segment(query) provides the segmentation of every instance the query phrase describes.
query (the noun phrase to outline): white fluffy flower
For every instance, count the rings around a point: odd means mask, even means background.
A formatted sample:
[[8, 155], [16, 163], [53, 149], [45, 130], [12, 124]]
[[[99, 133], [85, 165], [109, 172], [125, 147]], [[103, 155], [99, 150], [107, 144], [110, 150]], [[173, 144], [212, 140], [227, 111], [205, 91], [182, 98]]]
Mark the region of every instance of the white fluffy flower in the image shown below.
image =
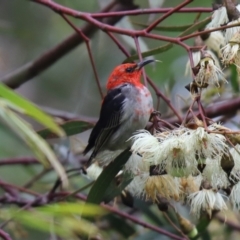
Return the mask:
[[[232, 41], [231, 40], [234, 36], [236, 34], [240, 32], [240, 26], [235, 26], [237, 27], [230, 27], [226, 29], [225, 36], [226, 42]], [[240, 23], [240, 19], [239, 19], [232, 21], [227, 24], [229, 27], [229, 25], [238, 24]]]
[[[186, 141], [189, 148], [189, 150], [193, 149], [195, 153], [198, 154], [198, 158], [203, 158], [201, 157], [208, 158], [217, 158], [217, 159], [223, 155], [223, 153], [225, 153], [227, 145], [226, 144], [226, 139], [223, 135], [214, 133], [207, 133], [203, 127], [199, 127], [195, 130], [192, 130], [186, 131], [182, 137], [183, 137], [185, 142]], [[209, 129], [211, 129], [211, 126], [209, 126]]]
[[238, 32], [239, 33], [235, 34], [233, 38], [229, 41], [227, 45], [225, 45], [222, 49], [222, 61], [224, 65], [235, 64], [239, 69], [240, 65], [240, 51], [239, 53], [240, 47], [240, 33]]
[[198, 171], [197, 166], [201, 158], [219, 159], [225, 152], [227, 146], [225, 142], [226, 140], [223, 135], [214, 133], [207, 133], [204, 128], [198, 127], [195, 131], [184, 127], [180, 127], [164, 135], [163, 133], [153, 136], [149, 133], [145, 131], [144, 132], [140, 132], [132, 137], [133, 142], [132, 151], [135, 154], [139, 153], [142, 157], [142, 161], [147, 162], [151, 165], [158, 165], [160, 173], [165, 171], [173, 176], [183, 177], [183, 176], [187, 177], [191, 174], [196, 174]]
[[149, 162], [153, 164], [154, 164], [158, 161], [158, 157], [161, 153], [160, 154], [159, 144], [159, 140], [148, 132], [149, 131], [139, 131], [132, 137], [129, 139], [133, 140], [133, 144], [132, 145], [131, 150], [133, 153], [134, 154], [140, 154], [143, 158], [144, 159], [148, 159]]
[[238, 144], [234, 147], [236, 148], [232, 148], [231, 147], [230, 152], [233, 158], [234, 162], [234, 166], [231, 172], [230, 176], [233, 181], [240, 181], [240, 145]]
[[[192, 55], [194, 67], [197, 66], [201, 59], [201, 52], [199, 51], [195, 51], [197, 52], [192, 52]], [[185, 72], [185, 76], [191, 76], [192, 72], [192, 69], [190, 64], [190, 60], [188, 60], [186, 66]]]
[[215, 61], [210, 57], [205, 57], [201, 59], [199, 65], [199, 70], [196, 76], [195, 81], [200, 88], [206, 84], [216, 84], [219, 88], [219, 79], [223, 79], [226, 83], [227, 81], [224, 77], [224, 75], [220, 68], [219, 68], [215, 65]]
[[152, 200], [153, 201], [157, 201], [157, 196], [159, 195], [168, 199], [173, 199], [177, 201], [179, 200], [181, 190], [180, 189], [180, 183], [178, 178], [175, 178], [170, 175], [166, 174], [165, 175], [149, 176], [147, 179], [145, 186], [145, 193], [147, 198]]
[[220, 163], [221, 159], [215, 159], [215, 160], [207, 158], [205, 163], [206, 165], [203, 171], [202, 176], [203, 176], [203, 180], [205, 180], [210, 183], [212, 187], [214, 190], [218, 190], [220, 188], [226, 188], [230, 185], [226, 172], [225, 173], [220, 165]]
[[126, 188], [132, 195], [140, 198], [141, 197], [146, 197], [145, 187], [147, 179], [149, 178], [149, 172], [142, 172], [135, 176], [134, 176], [133, 180], [130, 183]]
[[221, 31], [213, 31], [215, 32], [211, 32], [210, 35], [204, 42], [207, 46], [209, 50], [211, 50], [217, 53], [218, 57], [222, 56], [221, 55], [221, 47], [222, 47], [226, 44], [225, 39]]
[[[206, 50], [205, 52], [205, 56], [206, 55], [213, 59], [215, 65], [219, 70], [220, 68], [220, 64], [218, 59], [214, 53], [210, 50]], [[192, 52], [193, 64], [195, 65], [192, 67], [196, 67], [199, 63], [200, 65], [201, 57], [201, 52], [199, 51], [195, 52]], [[185, 74], [187, 76], [191, 76], [192, 70], [190, 64], [190, 62], [189, 59], [186, 65]]]
[[217, 210], [221, 211], [223, 210], [227, 210], [227, 207], [223, 198], [223, 195], [210, 189], [203, 189], [199, 191], [191, 194], [189, 195], [188, 199], [191, 205], [191, 213], [196, 214], [197, 218], [198, 216], [199, 218], [201, 211], [205, 211], [209, 214], [210, 218], [213, 210]]
[[223, 58], [223, 63], [225, 64], [229, 64], [233, 62], [236, 55], [237, 55], [239, 48], [239, 44], [237, 43], [228, 43], [227, 45], [222, 48], [223, 54], [222, 52]]
[[200, 174], [196, 175], [198, 176], [193, 176], [191, 175], [186, 178], [184, 177], [180, 179], [181, 191], [181, 200], [185, 201], [186, 197], [195, 192], [199, 191], [202, 181], [202, 175]]
[[233, 186], [229, 198], [233, 206], [233, 210], [240, 210], [240, 182], [239, 182]]
[[214, 11], [212, 15], [212, 19], [210, 23], [206, 26], [207, 29], [212, 28], [220, 27], [222, 25], [228, 22], [229, 21], [227, 13], [226, 7], [223, 6]]
[[149, 168], [150, 166], [148, 162], [144, 162], [142, 157], [136, 154], [132, 154], [131, 156], [125, 165], [125, 170], [129, 172], [133, 177], [133, 179], [127, 187], [126, 189], [133, 195], [139, 197], [146, 197], [145, 189], [145, 185], [147, 180], [149, 177]]

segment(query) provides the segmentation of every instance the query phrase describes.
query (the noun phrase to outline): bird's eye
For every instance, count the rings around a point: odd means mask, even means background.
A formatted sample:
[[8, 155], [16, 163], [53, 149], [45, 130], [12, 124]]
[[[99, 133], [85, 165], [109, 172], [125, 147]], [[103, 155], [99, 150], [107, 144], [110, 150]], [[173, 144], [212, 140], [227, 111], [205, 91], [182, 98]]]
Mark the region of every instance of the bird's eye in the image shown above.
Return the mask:
[[135, 70], [134, 69], [133, 67], [129, 67], [125, 69], [126, 72], [131, 73]]

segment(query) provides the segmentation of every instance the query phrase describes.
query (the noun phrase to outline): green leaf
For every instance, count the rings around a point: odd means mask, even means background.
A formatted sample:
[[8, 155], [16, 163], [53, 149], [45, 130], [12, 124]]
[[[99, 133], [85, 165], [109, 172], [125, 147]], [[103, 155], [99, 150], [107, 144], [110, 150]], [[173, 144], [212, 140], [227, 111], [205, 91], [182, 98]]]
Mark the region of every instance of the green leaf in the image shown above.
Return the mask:
[[[158, 30], [168, 32], [175, 32], [184, 31], [193, 25], [191, 24], [192, 25], [188, 25], [172, 26], [159, 26], [154, 28], [154, 30]], [[149, 26], [148, 25], [140, 23], [134, 22], [132, 23], [135, 25], [137, 25], [145, 28]]]
[[207, 215], [202, 215], [199, 221], [199, 222], [196, 227], [199, 234], [194, 238], [190, 238], [195, 240], [199, 239], [199, 236], [203, 236], [203, 235], [207, 237], [205, 238], [208, 239], [210, 238], [207, 238], [208, 235], [207, 228], [209, 225], [211, 221], [211, 219], [209, 219]]
[[52, 218], [47, 217], [43, 215], [38, 212], [33, 211], [33, 212], [22, 211], [18, 213], [20, 214], [15, 214], [15, 219], [19, 221], [22, 224], [33, 229], [37, 229], [41, 231], [48, 232], [49, 232], [51, 228], [54, 229], [54, 233], [60, 236], [64, 237], [68, 237], [72, 235], [69, 229], [65, 228], [64, 229], [61, 225], [55, 224], [54, 223], [54, 219]]
[[[167, 43], [169, 44], [166, 44], [160, 47], [152, 49], [148, 51], [142, 52], [142, 57], [146, 57], [167, 51], [173, 47], [173, 44], [171, 43]], [[138, 55], [136, 54], [134, 55], [133, 55], [124, 60], [124, 63], [130, 62], [134, 60], [138, 59]]]
[[182, 33], [178, 36], [181, 37], [182, 37], [190, 34], [198, 30], [203, 28], [211, 21], [211, 17], [208, 17], [203, 20], [198, 22], [197, 22], [187, 29]]
[[78, 202], [74, 203], [57, 203], [39, 207], [36, 209], [31, 209], [31, 211], [25, 209], [20, 210], [15, 208], [1, 210], [0, 218], [7, 220], [10, 218], [14, 218], [15, 221], [18, 221], [26, 226], [46, 232], [50, 232], [51, 231], [60, 236], [65, 237], [65, 239], [78, 239], [80, 238], [75, 238], [78, 234], [82, 235], [97, 234], [101, 232], [93, 223], [82, 218], [85, 216], [101, 216], [107, 213], [102, 207], [90, 204], [85, 204]]
[[93, 204], [84, 204], [80, 202], [74, 203], [68, 203], [65, 202], [61, 203], [48, 205], [41, 207], [38, 208], [39, 211], [46, 214], [60, 215], [73, 214], [78, 214], [82, 216], [97, 216], [105, 214], [107, 211], [101, 207], [97, 205]]
[[[62, 124], [60, 124], [60, 126], [65, 132], [67, 137], [73, 135], [78, 134], [91, 128], [94, 126], [92, 123], [84, 122], [86, 121], [76, 120], [71, 120], [73, 121], [68, 121]], [[49, 129], [44, 129], [37, 132], [39, 135], [45, 139], [47, 139], [56, 138], [57, 136], [54, 132]]]
[[123, 166], [127, 161], [131, 155], [131, 153], [128, 149], [123, 152], [112, 162], [104, 169], [94, 184], [89, 193], [87, 199], [87, 203], [91, 203], [100, 204], [103, 199], [107, 189], [115, 177], [122, 168]]
[[234, 64], [231, 64], [230, 67], [231, 72], [231, 76], [230, 80], [232, 88], [233, 89], [235, 93], [239, 93], [239, 86], [238, 79], [239, 79], [238, 75], [236, 67], [237, 68]]
[[121, 193], [131, 181], [132, 181], [133, 177], [130, 173], [124, 172], [122, 177], [121, 178], [121, 182], [117, 187], [115, 181], [112, 181], [112, 182], [106, 190], [104, 197], [104, 202], [109, 202], [114, 198], [117, 196], [119, 196]]
[[24, 110], [24, 113], [28, 115], [38, 121], [38, 122], [52, 130], [52, 132], [53, 132], [59, 136], [64, 136], [64, 132], [63, 131], [54, 121], [50, 116], [46, 114], [35, 105], [23, 97], [16, 93], [4, 84], [0, 83], [0, 96], [1, 96], [9, 101], [18, 107]]
[[58, 174], [62, 181], [64, 186], [67, 186], [68, 183], [67, 176], [63, 167], [59, 162], [57, 158], [52, 150], [46, 141], [39, 136], [34, 130], [31, 125], [19, 116], [11, 109], [12, 103], [5, 99], [0, 98], [0, 117], [14, 132], [17, 135], [30, 147], [38, 159], [45, 167], [49, 167], [49, 162]]

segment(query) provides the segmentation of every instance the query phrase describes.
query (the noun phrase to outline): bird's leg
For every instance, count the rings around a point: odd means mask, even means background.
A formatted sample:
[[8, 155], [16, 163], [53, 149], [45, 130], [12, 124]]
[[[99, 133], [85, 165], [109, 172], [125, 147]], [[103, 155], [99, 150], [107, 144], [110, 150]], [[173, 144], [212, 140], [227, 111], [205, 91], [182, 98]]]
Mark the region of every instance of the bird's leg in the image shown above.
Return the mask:
[[151, 120], [156, 117], [161, 117], [161, 115], [160, 111], [155, 110], [151, 113], [149, 121], [153, 121]]
[[152, 134], [156, 131], [153, 129], [159, 129], [159, 127], [158, 123], [160, 119], [161, 113], [159, 111], [155, 111], [155, 109], [151, 114], [149, 121], [153, 123], [152, 124], [149, 129], [149, 130]]

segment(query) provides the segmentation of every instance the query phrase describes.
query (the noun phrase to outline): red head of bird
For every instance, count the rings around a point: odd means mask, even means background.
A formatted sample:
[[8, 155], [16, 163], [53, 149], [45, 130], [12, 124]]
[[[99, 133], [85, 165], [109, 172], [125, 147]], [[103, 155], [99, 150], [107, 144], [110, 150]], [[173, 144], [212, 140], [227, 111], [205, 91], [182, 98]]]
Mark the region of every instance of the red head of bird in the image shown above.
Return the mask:
[[110, 75], [108, 79], [107, 86], [107, 90], [113, 89], [114, 88], [124, 83], [131, 83], [137, 86], [140, 85], [141, 85], [140, 80], [141, 75], [142, 71], [142, 67], [149, 63], [153, 62], [156, 60], [149, 59], [148, 60], [144, 60], [138, 63], [130, 63], [122, 64], [116, 67]]

